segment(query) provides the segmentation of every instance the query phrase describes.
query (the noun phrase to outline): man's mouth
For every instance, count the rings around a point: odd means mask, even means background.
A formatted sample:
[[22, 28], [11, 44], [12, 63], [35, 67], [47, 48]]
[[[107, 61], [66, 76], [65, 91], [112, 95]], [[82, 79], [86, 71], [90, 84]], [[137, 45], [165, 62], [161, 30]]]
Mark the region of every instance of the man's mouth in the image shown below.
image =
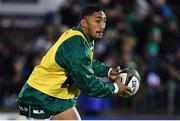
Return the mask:
[[98, 31], [95, 33], [103, 34], [103, 31]]

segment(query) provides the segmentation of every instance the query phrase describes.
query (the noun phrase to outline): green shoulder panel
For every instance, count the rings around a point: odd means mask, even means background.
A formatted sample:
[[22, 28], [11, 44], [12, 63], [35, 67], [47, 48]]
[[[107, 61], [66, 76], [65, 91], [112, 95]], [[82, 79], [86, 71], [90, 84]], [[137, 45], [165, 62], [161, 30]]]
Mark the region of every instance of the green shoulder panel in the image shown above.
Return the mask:
[[[74, 36], [66, 40], [58, 47], [55, 57], [56, 63], [60, 66], [66, 69], [66, 70], [70, 70], [70, 63], [74, 62], [73, 61], [73, 57], [74, 59], [77, 55], [74, 53], [76, 52], [80, 49], [85, 46], [85, 42], [84, 42], [82, 37], [78, 35]], [[88, 57], [88, 52], [87, 55]], [[87, 47], [86, 49], [88, 49]]]

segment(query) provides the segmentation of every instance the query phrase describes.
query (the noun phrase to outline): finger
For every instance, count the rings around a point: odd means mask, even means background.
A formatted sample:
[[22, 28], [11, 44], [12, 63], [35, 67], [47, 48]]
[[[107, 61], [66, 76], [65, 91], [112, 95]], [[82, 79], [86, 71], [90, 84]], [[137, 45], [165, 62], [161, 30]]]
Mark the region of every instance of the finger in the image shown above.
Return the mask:
[[116, 71], [119, 75], [121, 71], [121, 70], [120, 66], [117, 66]]
[[129, 95], [132, 94], [127, 90], [124, 91], [124, 92]]
[[132, 93], [132, 89], [128, 87], [126, 89], [127, 92]]
[[114, 69], [112, 74], [115, 75], [119, 74], [121, 72], [120, 67], [121, 66], [118, 66]]
[[122, 82], [122, 78], [119, 76], [113, 76], [115, 77], [115, 81], [120, 81], [117, 83], [121, 83]]
[[111, 76], [110, 78], [113, 80], [117, 80], [117, 77], [116, 79], [117, 76]]
[[116, 69], [118, 73], [120, 70], [120, 66], [116, 66], [118, 67]]

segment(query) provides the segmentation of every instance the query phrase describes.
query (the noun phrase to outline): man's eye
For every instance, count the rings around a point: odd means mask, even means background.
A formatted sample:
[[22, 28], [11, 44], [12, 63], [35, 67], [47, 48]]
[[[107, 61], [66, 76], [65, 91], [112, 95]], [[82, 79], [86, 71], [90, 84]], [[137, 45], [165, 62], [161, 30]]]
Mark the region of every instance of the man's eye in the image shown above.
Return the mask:
[[97, 23], [100, 23], [102, 21], [100, 20], [96, 20]]

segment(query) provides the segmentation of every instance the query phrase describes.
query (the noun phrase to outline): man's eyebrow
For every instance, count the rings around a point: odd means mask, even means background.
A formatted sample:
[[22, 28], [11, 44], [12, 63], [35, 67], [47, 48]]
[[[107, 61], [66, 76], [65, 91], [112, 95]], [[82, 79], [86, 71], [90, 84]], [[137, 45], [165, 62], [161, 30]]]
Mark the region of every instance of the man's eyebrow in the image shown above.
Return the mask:
[[106, 19], [106, 17], [97, 16], [94, 18], [99, 19]]

